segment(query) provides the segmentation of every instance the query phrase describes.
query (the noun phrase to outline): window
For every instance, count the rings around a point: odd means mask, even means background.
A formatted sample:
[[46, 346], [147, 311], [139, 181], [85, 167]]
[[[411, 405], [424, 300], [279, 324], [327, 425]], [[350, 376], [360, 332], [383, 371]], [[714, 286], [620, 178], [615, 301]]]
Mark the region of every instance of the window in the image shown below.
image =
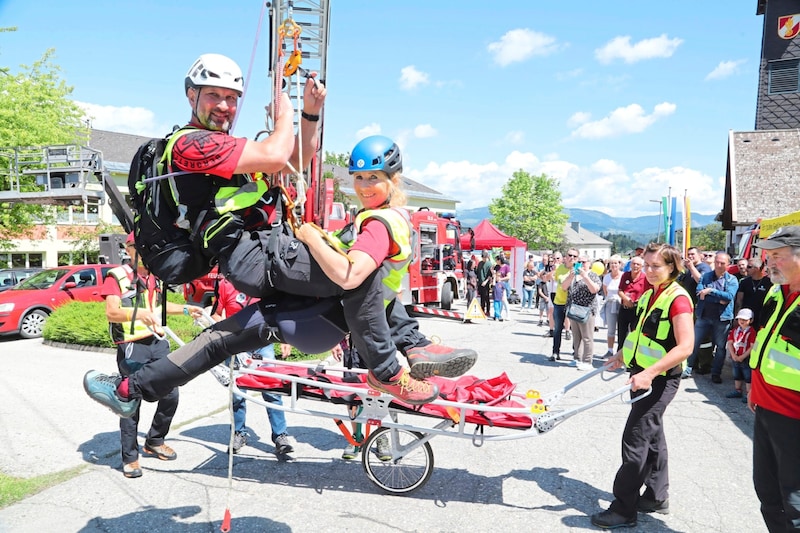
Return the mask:
[[4, 254], [0, 255], [0, 261], [5, 265], [7, 264], [9, 268], [19, 268], [42, 267], [44, 262], [43, 259], [44, 255], [41, 253], [10, 253], [10, 261], [8, 261], [8, 254]]
[[768, 94], [780, 94], [800, 92], [800, 73], [799, 68], [800, 60], [796, 59], [790, 59], [788, 60], [780, 60], [770, 62], [768, 67], [769, 73], [769, 81]]

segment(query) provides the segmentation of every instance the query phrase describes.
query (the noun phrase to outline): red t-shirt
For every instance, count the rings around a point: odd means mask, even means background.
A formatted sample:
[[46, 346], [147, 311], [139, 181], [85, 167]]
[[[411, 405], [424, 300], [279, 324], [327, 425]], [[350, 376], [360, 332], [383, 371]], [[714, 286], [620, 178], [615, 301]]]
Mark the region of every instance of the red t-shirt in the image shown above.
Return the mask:
[[[793, 419], [800, 419], [800, 392], [766, 383], [759, 369], [752, 370], [751, 385], [750, 402], [763, 408]], [[788, 293], [788, 286], [784, 285], [782, 287], [784, 298], [784, 310], [800, 295], [798, 292], [792, 293]]]
[[377, 268], [389, 255], [392, 242], [387, 228], [380, 220], [374, 219], [369, 219], [361, 226], [361, 230], [357, 237], [356, 241], [350, 250], [358, 250], [367, 254], [375, 261]]
[[619, 291], [625, 293], [634, 303], [638, 301], [642, 294], [652, 287], [646, 279], [645, 273], [640, 273], [636, 280], [633, 280], [630, 272], [624, 272], [621, 277], [619, 285]]
[[737, 356], [742, 354], [755, 343], [756, 333], [754, 327], [749, 327], [745, 330], [743, 330], [738, 326], [730, 328], [727, 340], [733, 343], [734, 351]]
[[[677, 315], [688, 313], [693, 313], [693, 307], [691, 299], [683, 295], [676, 296], [671, 304], [669, 311], [669, 318], [671, 322]], [[649, 300], [648, 305], [648, 309], [651, 307], [663, 291], [665, 287], [662, 287], [655, 291]]]
[[218, 296], [217, 313], [224, 314], [225, 318], [230, 317], [249, 305], [258, 301], [258, 298], [251, 297], [239, 291], [233, 286], [231, 282], [226, 279], [220, 279], [218, 287]]
[[212, 174], [225, 179], [231, 179], [247, 142], [247, 138], [237, 138], [222, 132], [205, 130], [201, 129], [189, 132], [179, 137], [175, 142], [172, 153], [173, 170], [177, 170]]
[[[123, 296], [117, 279], [110, 275], [106, 275], [101, 288], [101, 296], [105, 298], [112, 295], [119, 297]], [[157, 285], [156, 277], [153, 275], [140, 275], [140, 279], [143, 280], [151, 297], [150, 308], [154, 308], [161, 303], [158, 300], [158, 295], [156, 291]], [[128, 279], [132, 281], [133, 279], [133, 271], [128, 271]]]

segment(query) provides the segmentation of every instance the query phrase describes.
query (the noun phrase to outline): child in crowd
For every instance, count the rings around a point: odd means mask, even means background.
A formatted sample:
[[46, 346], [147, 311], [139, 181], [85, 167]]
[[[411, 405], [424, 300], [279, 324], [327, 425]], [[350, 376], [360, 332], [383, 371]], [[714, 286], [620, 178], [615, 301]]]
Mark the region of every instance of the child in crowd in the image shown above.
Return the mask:
[[755, 329], [751, 325], [753, 314], [752, 310], [743, 307], [736, 316], [738, 326], [730, 330], [726, 344], [727, 352], [733, 364], [733, 373], [735, 390], [726, 395], [727, 398], [741, 398], [743, 403], [747, 403], [747, 396], [749, 392], [751, 377], [751, 369], [749, 363], [749, 357], [755, 341], [756, 335]]
[[499, 273], [495, 272], [494, 277], [493, 296], [494, 308], [494, 320], [503, 321], [502, 311], [503, 307], [503, 299], [505, 295], [506, 286]]

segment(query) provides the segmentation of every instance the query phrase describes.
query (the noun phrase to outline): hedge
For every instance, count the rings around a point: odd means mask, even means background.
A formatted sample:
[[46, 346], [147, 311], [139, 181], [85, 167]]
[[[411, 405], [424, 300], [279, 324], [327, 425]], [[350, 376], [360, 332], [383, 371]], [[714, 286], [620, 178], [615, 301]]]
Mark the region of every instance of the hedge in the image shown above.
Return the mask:
[[[49, 341], [70, 344], [115, 349], [115, 345], [111, 340], [109, 332], [109, 325], [105, 316], [105, 302], [71, 302], [55, 309], [46, 321], [43, 331], [43, 338]], [[167, 324], [172, 331], [182, 339], [187, 342], [191, 340], [203, 330], [199, 327], [194, 325], [192, 318], [182, 315], [168, 315]], [[329, 353], [319, 354], [305, 354], [293, 347], [289, 360], [325, 359]], [[186, 302], [181, 294], [168, 292], [168, 301], [184, 305]], [[177, 349], [178, 345], [170, 338], [171, 350]], [[275, 348], [275, 354], [280, 354], [280, 347], [276, 343]]]

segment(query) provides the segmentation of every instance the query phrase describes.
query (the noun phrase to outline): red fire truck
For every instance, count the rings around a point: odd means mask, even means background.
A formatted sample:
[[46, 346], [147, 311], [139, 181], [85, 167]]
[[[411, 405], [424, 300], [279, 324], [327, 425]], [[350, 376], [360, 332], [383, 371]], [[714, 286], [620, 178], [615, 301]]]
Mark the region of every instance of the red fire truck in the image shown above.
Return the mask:
[[417, 234], [415, 241], [414, 259], [409, 266], [409, 274], [404, 282], [401, 300], [404, 305], [425, 306], [438, 305], [441, 309], [450, 310], [454, 300], [465, 296], [465, 286], [464, 267], [460, 243], [460, 234], [461, 230], [459, 222], [452, 217], [440, 216], [426, 208], [421, 209], [410, 214], [411, 224]]

